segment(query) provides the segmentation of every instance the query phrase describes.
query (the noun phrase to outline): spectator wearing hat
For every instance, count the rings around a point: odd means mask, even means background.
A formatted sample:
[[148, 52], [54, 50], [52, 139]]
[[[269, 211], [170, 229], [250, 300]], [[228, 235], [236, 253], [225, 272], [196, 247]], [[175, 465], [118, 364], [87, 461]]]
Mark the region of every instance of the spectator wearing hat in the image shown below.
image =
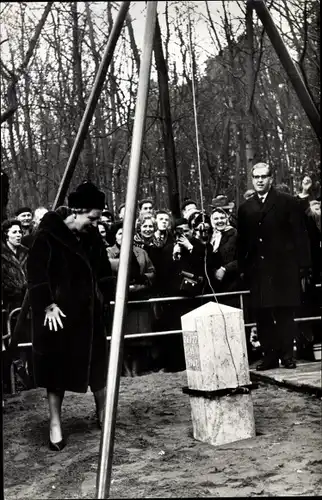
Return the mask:
[[31, 222], [29, 234], [26, 234], [22, 239], [22, 244], [28, 248], [28, 250], [31, 246], [34, 240], [37, 229], [43, 217], [48, 211], [47, 207], [41, 206], [37, 208], [36, 208], [33, 214], [32, 222]]
[[22, 235], [23, 237], [31, 233], [32, 229], [32, 222], [33, 214], [32, 210], [28, 207], [20, 207], [15, 213], [15, 218], [19, 221], [21, 222], [22, 231]]
[[60, 451], [65, 445], [61, 421], [61, 408], [65, 391], [86, 393], [89, 385], [94, 395], [98, 420], [102, 422], [105, 399], [105, 387], [107, 367], [107, 347], [105, 327], [106, 322], [105, 313], [114, 291], [111, 284], [111, 268], [104, 245], [96, 227], [104, 208], [105, 194], [91, 183], [87, 182], [80, 185], [68, 198], [69, 207], [60, 207], [55, 211], [47, 212], [40, 223], [33, 245], [29, 252], [27, 264], [29, 298], [32, 312], [33, 333], [32, 337], [35, 383], [39, 386], [47, 389], [49, 409], [49, 448], [54, 451]]

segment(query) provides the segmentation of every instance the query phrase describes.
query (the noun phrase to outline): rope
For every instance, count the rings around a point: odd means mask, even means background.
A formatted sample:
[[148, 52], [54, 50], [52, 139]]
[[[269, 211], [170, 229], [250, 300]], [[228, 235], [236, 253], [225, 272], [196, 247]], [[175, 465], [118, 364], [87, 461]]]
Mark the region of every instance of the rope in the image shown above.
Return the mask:
[[194, 114], [195, 130], [196, 138], [197, 156], [198, 172], [199, 182], [200, 198], [201, 202], [200, 202], [203, 221], [203, 224], [205, 220], [204, 217], [203, 191], [202, 186], [202, 177], [200, 157], [199, 136], [198, 122], [197, 115], [196, 97], [195, 86], [193, 57], [192, 42], [192, 32], [190, 12], [190, 7], [188, 10], [189, 32], [189, 44], [190, 56], [191, 70], [192, 92], [193, 104]]
[[[199, 185], [201, 204], [201, 210], [202, 214], [203, 224], [205, 223], [205, 216], [203, 200], [202, 175], [201, 168], [200, 156], [199, 137], [199, 131], [198, 124], [197, 113], [194, 71], [192, 43], [192, 30], [190, 12], [190, 8], [188, 8], [189, 37], [190, 60], [191, 64], [191, 70], [192, 92], [195, 128], [197, 155]], [[236, 367], [227, 332], [227, 325], [225, 316], [221, 306], [218, 301], [214, 290], [212, 286], [210, 278], [207, 271], [207, 246], [205, 246], [204, 267], [205, 275], [216, 302], [218, 306], [223, 319], [224, 325], [224, 331], [227, 344], [229, 350], [235, 373], [236, 377], [237, 385], [240, 385], [239, 381], [238, 372]]]

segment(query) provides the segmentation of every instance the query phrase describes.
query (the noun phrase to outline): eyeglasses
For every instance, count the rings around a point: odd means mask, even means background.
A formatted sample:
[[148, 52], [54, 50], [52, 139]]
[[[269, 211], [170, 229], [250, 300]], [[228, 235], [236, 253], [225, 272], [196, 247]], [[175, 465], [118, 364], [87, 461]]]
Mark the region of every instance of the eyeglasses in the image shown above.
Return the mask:
[[264, 175], [253, 175], [253, 178], [256, 180], [261, 179], [265, 179], [271, 176], [268, 174]]

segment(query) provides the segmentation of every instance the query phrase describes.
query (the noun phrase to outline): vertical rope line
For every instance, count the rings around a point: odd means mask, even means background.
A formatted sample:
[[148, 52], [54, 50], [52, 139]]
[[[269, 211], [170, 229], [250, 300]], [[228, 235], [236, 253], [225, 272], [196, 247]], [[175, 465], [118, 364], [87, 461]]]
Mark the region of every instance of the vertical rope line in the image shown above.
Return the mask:
[[191, 73], [192, 88], [193, 106], [194, 111], [195, 133], [196, 137], [197, 157], [199, 184], [200, 195], [201, 203], [200, 202], [203, 221], [204, 223], [204, 206], [203, 199], [202, 178], [200, 157], [199, 136], [198, 121], [197, 116], [196, 95], [195, 90], [194, 67], [193, 61], [194, 62], [192, 46], [192, 32], [190, 12], [190, 8], [188, 8], [189, 37], [189, 49], [190, 53]]
[[[200, 157], [199, 138], [199, 134], [197, 114], [196, 100], [195, 89], [193, 57], [192, 44], [192, 32], [190, 12], [190, 8], [188, 7], [189, 40], [190, 55], [191, 67], [192, 90], [193, 104], [194, 114], [195, 128], [196, 138], [197, 154], [198, 166], [199, 184], [201, 203], [201, 209], [202, 213], [203, 223], [205, 223], [205, 217], [203, 199], [202, 178]], [[227, 330], [226, 318], [220, 304], [219, 303], [214, 290], [212, 286], [211, 281], [209, 275], [207, 271], [207, 245], [205, 248], [204, 265], [205, 275], [221, 314], [223, 318], [224, 326], [224, 331], [228, 348], [229, 350], [236, 377], [237, 385], [239, 385], [239, 379], [238, 374], [233, 355], [230, 345]]]

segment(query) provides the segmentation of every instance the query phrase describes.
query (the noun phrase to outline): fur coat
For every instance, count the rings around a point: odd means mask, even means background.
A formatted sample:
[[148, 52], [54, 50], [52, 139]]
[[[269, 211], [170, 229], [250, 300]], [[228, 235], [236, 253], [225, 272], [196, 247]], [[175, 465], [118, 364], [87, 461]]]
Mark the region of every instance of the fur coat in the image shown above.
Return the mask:
[[[107, 362], [107, 346], [105, 326], [107, 321], [104, 311], [113, 293], [113, 286], [111, 282], [111, 267], [101, 237], [94, 227], [79, 239], [68, 228], [59, 215], [54, 212], [47, 212], [41, 221], [32, 247], [29, 252], [27, 263], [29, 297], [32, 314], [32, 333], [35, 381], [38, 386], [54, 390], [58, 389], [79, 392], [86, 392], [89, 384], [93, 392], [102, 389], [105, 385]], [[59, 328], [57, 332], [49, 330], [48, 325], [44, 326], [45, 308], [55, 302], [67, 317], [62, 317], [63, 329]]]

